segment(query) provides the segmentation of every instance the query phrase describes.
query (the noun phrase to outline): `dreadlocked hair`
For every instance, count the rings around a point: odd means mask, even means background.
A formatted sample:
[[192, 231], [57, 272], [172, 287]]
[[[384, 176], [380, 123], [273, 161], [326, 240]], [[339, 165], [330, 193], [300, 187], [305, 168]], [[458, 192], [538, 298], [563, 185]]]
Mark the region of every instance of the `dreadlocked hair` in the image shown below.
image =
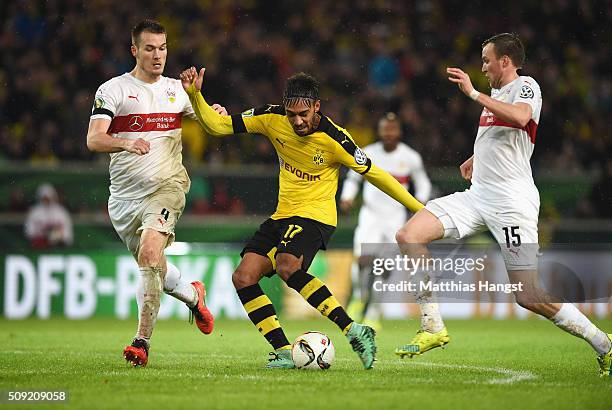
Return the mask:
[[309, 108], [319, 99], [319, 82], [312, 76], [302, 72], [300, 72], [290, 77], [287, 81], [283, 96], [283, 104], [288, 107], [296, 104], [301, 101], [305, 103]]

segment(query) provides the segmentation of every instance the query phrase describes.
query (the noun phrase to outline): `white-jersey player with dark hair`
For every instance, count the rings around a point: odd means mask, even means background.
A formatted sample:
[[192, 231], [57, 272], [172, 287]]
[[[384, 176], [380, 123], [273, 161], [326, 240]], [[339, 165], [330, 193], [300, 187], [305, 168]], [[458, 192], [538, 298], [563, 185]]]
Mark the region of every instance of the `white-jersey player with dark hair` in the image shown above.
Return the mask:
[[[460, 166], [462, 176], [473, 183], [468, 190], [429, 201], [425, 208], [416, 213], [397, 234], [396, 238], [403, 252], [413, 257], [427, 254], [426, 244], [442, 238], [460, 239], [488, 229], [500, 245], [510, 282], [523, 284], [523, 290], [514, 294], [519, 305], [550, 320], [560, 328], [587, 341], [597, 353], [601, 376], [610, 376], [612, 357], [611, 337], [599, 329], [571, 303], [556, 303], [539, 285], [537, 270], [539, 194], [533, 180], [529, 161], [533, 152], [542, 104], [542, 98], [539, 85], [532, 77], [522, 76], [517, 73], [524, 63], [525, 53], [521, 40], [514, 34], [504, 33], [493, 36], [482, 44], [482, 70], [488, 79], [492, 89], [490, 97], [474, 89], [468, 74], [457, 68], [447, 68], [449, 80], [457, 84], [462, 92], [484, 107], [480, 119], [474, 147], [474, 155]], [[422, 293], [416, 296], [421, 309], [421, 328], [411, 342], [398, 348], [395, 354], [412, 357], [448, 343], [450, 339], [439, 312], [437, 304], [430, 294]]]
[[[190, 102], [179, 80], [162, 76], [167, 56], [166, 33], [164, 27], [152, 20], [144, 20], [133, 28], [131, 52], [137, 63], [132, 71], [111, 79], [100, 86], [96, 93], [87, 136], [87, 147], [93, 151], [110, 153], [110, 195], [108, 203], [109, 216], [117, 233], [138, 262], [140, 275], [137, 297], [139, 316], [137, 333], [131, 344], [124, 349], [124, 357], [135, 366], [147, 365], [150, 340], [159, 309], [162, 291], [186, 303], [192, 313], [198, 327], [205, 334], [212, 333], [214, 320], [204, 301], [206, 292], [203, 283], [198, 281], [190, 283], [183, 278], [178, 268], [166, 260], [163, 250], [174, 241], [174, 228], [185, 207], [185, 196], [190, 186], [190, 180], [182, 163], [181, 120], [183, 116], [196, 117]], [[225, 112], [224, 107], [216, 106], [218, 112]]]
[[[390, 198], [367, 181], [358, 173], [349, 170], [343, 185], [340, 203], [341, 209], [346, 212], [351, 208], [363, 182], [363, 201], [359, 214], [358, 225], [354, 234], [354, 245], [353, 254], [355, 259], [351, 267], [352, 287], [351, 303], [348, 308], [349, 314], [375, 328], [380, 328], [379, 322], [381, 315], [380, 304], [371, 299], [372, 295], [370, 291], [374, 278], [371, 270], [373, 257], [379, 256], [374, 249], [370, 249], [371, 255], [362, 254], [362, 244], [371, 244], [370, 248], [375, 248], [377, 244], [393, 243], [395, 232], [403, 226], [408, 216], [405, 207]], [[407, 189], [412, 182], [414, 189], [414, 197], [424, 204], [429, 198], [431, 191], [431, 183], [424, 168], [423, 161], [419, 153], [401, 141], [402, 129], [400, 121], [395, 113], [387, 113], [378, 121], [377, 132], [380, 141], [367, 146], [363, 150], [369, 158], [394, 177]]]

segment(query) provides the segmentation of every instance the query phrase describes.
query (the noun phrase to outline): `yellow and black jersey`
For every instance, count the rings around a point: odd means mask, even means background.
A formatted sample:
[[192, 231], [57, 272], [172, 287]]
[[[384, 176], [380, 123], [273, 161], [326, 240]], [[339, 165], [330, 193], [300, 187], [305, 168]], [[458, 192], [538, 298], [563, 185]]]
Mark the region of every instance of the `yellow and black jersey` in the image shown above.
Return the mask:
[[209, 134], [218, 136], [240, 133], [255, 133], [264, 135], [271, 141], [278, 155], [280, 168], [278, 206], [271, 219], [288, 218], [294, 216], [310, 218], [329, 225], [336, 226], [337, 220], [335, 197], [338, 184], [340, 166], [344, 165], [363, 175], [367, 180], [414, 212], [423, 207], [396, 179], [386, 172], [375, 166], [365, 154], [354, 142], [349, 133], [322, 114], [318, 128], [314, 133], [304, 136], [296, 135], [285, 114], [284, 107], [277, 105], [267, 105], [263, 107], [251, 109], [240, 114], [225, 116], [219, 115], [208, 105], [200, 93], [192, 86], [188, 91], [193, 108], [201, 124]]

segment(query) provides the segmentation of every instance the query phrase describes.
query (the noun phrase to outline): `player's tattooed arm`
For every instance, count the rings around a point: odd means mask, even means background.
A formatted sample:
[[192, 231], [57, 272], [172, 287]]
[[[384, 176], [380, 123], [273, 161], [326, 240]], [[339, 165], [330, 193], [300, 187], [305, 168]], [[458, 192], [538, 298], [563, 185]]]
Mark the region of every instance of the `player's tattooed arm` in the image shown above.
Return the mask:
[[141, 155], [147, 154], [150, 149], [150, 143], [140, 138], [133, 140], [113, 137], [107, 133], [110, 125], [111, 120], [105, 119], [91, 119], [89, 125], [87, 136], [87, 146], [90, 151], [97, 152], [111, 153], [125, 151]]
[[473, 86], [470, 78], [468, 74], [458, 68], [447, 68], [448, 80], [458, 85], [459, 89], [467, 96], [473, 99], [485, 107], [500, 119], [514, 125], [521, 127], [525, 127], [530, 120], [532, 115], [532, 108], [529, 104], [523, 103], [519, 103], [511, 104], [496, 100], [485, 94], [478, 92]]

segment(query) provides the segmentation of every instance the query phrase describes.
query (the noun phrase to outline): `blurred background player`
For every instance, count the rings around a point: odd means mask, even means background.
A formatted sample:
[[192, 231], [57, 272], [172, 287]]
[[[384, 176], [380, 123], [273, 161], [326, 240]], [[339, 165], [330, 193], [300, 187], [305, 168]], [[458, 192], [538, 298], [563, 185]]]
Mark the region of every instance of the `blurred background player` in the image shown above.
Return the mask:
[[[374, 277], [371, 272], [372, 260], [377, 254], [362, 254], [362, 244], [377, 244], [394, 243], [397, 230], [401, 228], [407, 219], [407, 209], [365, 180], [363, 190], [363, 201], [359, 214], [359, 221], [354, 233], [353, 262], [351, 270], [352, 288], [351, 301], [347, 310], [351, 317], [376, 329], [380, 329], [381, 307], [372, 297], [370, 290]], [[407, 189], [413, 184], [415, 198], [425, 204], [431, 194], [431, 184], [424, 167], [421, 155], [402, 141], [402, 124], [395, 113], [387, 113], [379, 120], [377, 130], [380, 141], [367, 146], [363, 150], [371, 160], [393, 176]], [[353, 205], [363, 179], [359, 173], [348, 171], [342, 190], [340, 207], [343, 212], [347, 212]]]
[[190, 186], [190, 180], [182, 163], [181, 120], [183, 115], [194, 117], [193, 109], [178, 80], [162, 76], [167, 56], [166, 32], [163, 26], [153, 20], [145, 20], [133, 27], [131, 52], [137, 63], [132, 71], [111, 79], [100, 86], [96, 93], [87, 136], [87, 147], [93, 151], [110, 153], [111, 159], [109, 167], [111, 184], [108, 205], [109, 215], [116, 232], [138, 262], [140, 274], [137, 296], [139, 319], [137, 333], [130, 346], [125, 347], [124, 358], [135, 366], [147, 364], [150, 340], [159, 309], [162, 291], [186, 303], [195, 318], [198, 328], [205, 334], [212, 333], [214, 320], [204, 301], [206, 292], [203, 283], [197, 281], [190, 283], [183, 279], [178, 268], [166, 260], [164, 249], [174, 241], [174, 228], [185, 207], [185, 196]]
[[[415, 256], [427, 253], [426, 244], [442, 238], [460, 239], [488, 229], [500, 245], [510, 283], [523, 283], [523, 291], [515, 292], [516, 302], [522, 307], [545, 317], [567, 332], [586, 340], [596, 352], [601, 375], [610, 375], [612, 358], [612, 343], [609, 336], [599, 329], [571, 303], [558, 303], [540, 287], [537, 271], [539, 194], [533, 179], [529, 161], [534, 149], [542, 105], [542, 98], [539, 85], [532, 77], [519, 75], [516, 71], [522, 68], [525, 58], [525, 52], [521, 41], [516, 34], [502, 33], [487, 39], [482, 45], [482, 69], [492, 89], [490, 97], [475, 90], [468, 74], [458, 68], [447, 68], [448, 79], [457, 85], [462, 92], [483, 106], [474, 147], [474, 154], [460, 166], [462, 177], [472, 182], [468, 190], [432, 200], [421, 210], [397, 233], [396, 237], [404, 253]], [[450, 339], [439, 312], [438, 306], [431, 294], [419, 294], [417, 300], [421, 309], [421, 329], [409, 344], [399, 347], [395, 352], [402, 357], [417, 355], [448, 343]]]
[[207, 132], [213, 135], [226, 135], [247, 132], [261, 134], [268, 138], [276, 150], [280, 165], [278, 202], [276, 212], [260, 226], [241, 253], [242, 259], [232, 278], [239, 297], [250, 319], [275, 350], [268, 364], [269, 368], [294, 368], [290, 344], [278, 320], [274, 307], [259, 285], [260, 280], [275, 273], [291, 288], [298, 292], [308, 303], [337, 325], [346, 336], [353, 349], [359, 356], [365, 369], [372, 369], [376, 351], [373, 329], [353, 321], [322, 281], [307, 272], [318, 250], [325, 249], [337, 225], [336, 196], [340, 166], [344, 165], [363, 175], [370, 182], [407, 207], [415, 211], [423, 207], [391, 175], [377, 167], [354, 142], [349, 133], [320, 112], [319, 84], [315, 78], [304, 73], [298, 73], [287, 80], [282, 105], [269, 105], [230, 116], [222, 116], [209, 107], [200, 92], [203, 83], [204, 69], [198, 71], [192, 66], [181, 74], [183, 86], [189, 95], [196, 114]]
[[59, 246], [70, 246], [73, 242], [73, 226], [71, 217], [69, 213], [66, 209], [59, 201], [57, 192], [51, 184], [44, 184], [39, 186], [36, 193], [37, 203], [30, 208], [27, 214], [25, 222], [25, 234], [32, 247], [37, 249], [41, 249]]

